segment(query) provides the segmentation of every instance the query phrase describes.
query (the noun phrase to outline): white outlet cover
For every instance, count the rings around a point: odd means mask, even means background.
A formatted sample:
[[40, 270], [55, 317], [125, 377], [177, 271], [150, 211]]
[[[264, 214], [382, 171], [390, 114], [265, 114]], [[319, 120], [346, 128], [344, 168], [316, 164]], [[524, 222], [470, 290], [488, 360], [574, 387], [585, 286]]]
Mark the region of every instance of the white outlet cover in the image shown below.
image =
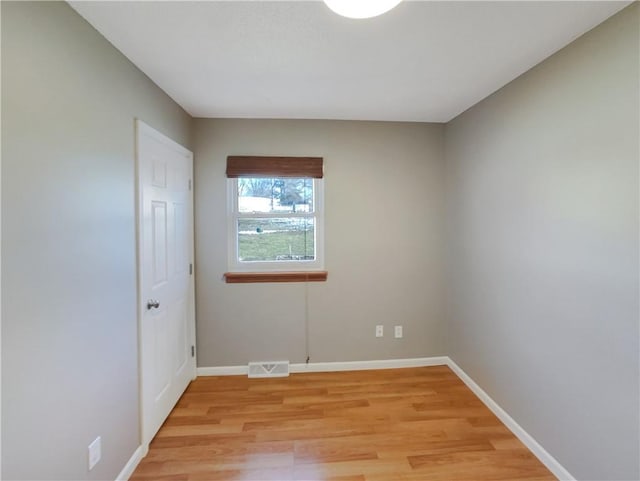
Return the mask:
[[400, 325], [396, 326], [395, 327], [395, 338], [402, 338], [403, 336], [403, 327]]
[[384, 333], [384, 330], [383, 325], [378, 325], [377, 324], [375, 333], [376, 337], [383, 337]]
[[88, 467], [91, 471], [95, 466], [101, 459], [101, 438], [99, 435], [88, 447]]

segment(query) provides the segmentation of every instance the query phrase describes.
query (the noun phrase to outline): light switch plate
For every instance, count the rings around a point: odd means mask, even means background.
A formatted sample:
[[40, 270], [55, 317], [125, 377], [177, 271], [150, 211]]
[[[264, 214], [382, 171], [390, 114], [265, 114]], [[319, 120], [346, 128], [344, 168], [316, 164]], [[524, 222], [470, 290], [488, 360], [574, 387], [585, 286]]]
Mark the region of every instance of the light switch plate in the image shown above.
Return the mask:
[[395, 338], [402, 338], [403, 336], [403, 327], [400, 325], [396, 325], [394, 329]]

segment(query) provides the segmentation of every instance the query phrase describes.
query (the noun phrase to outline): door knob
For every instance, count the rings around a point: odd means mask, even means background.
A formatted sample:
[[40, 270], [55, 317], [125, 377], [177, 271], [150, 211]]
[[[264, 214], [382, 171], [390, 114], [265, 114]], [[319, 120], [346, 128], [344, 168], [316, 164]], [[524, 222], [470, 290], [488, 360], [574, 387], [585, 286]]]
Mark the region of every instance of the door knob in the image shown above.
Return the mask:
[[147, 309], [150, 310], [153, 308], [159, 308], [160, 304], [158, 301], [153, 300], [149, 300], [147, 303]]

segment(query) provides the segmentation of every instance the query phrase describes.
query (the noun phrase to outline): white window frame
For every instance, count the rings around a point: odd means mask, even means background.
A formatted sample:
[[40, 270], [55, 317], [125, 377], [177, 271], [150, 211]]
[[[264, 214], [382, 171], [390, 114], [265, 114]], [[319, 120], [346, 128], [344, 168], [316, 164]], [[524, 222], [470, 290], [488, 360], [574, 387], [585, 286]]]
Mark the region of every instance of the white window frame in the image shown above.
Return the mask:
[[[278, 212], [272, 213], [240, 213], [238, 202], [238, 178], [227, 178], [228, 242], [228, 266], [230, 272], [299, 272], [320, 271], [324, 269], [324, 180], [320, 178], [313, 178], [314, 195], [313, 200], [313, 212], [307, 213]], [[315, 222], [314, 228], [315, 234], [314, 246], [315, 260], [263, 261], [239, 261], [238, 230], [238, 219], [243, 218], [277, 218], [290, 217], [313, 218]], [[272, 178], [280, 178], [275, 174]], [[309, 178], [303, 176], [299, 178]]]

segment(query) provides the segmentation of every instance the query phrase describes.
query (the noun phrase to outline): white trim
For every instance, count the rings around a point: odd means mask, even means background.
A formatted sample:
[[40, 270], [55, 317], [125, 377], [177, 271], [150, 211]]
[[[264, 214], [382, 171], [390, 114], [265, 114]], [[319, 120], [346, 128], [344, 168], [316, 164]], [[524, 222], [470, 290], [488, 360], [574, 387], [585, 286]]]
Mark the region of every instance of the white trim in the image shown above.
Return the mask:
[[294, 373], [311, 372], [327, 372], [348, 371], [401, 368], [420, 367], [443, 365], [447, 365], [448, 357], [431, 357], [429, 358], [418, 358], [364, 361], [338, 362], [303, 363], [293, 364], [290, 365], [290, 372]]
[[[313, 178], [313, 211], [308, 213], [271, 212], [267, 213], [240, 213], [238, 203], [238, 178], [227, 178], [227, 246], [228, 268], [229, 272], [256, 272], [315, 271], [324, 269], [324, 178]], [[288, 217], [309, 218], [314, 220], [315, 247], [315, 260], [301, 261], [262, 261], [242, 262], [238, 260], [238, 220], [242, 218], [273, 218], [276, 217]]]
[[[313, 372], [331, 372], [361, 370], [384, 369], [446, 365], [448, 364], [449, 358], [443, 356], [439, 357], [401, 359], [362, 361], [339, 362], [299, 363], [290, 365], [290, 373]], [[198, 376], [215, 376], [238, 375], [248, 375], [248, 365], [241, 365], [239, 366], [203, 367], [197, 367], [197, 372]]]
[[169, 137], [165, 135], [140, 119], [136, 117], [135, 121], [137, 132], [148, 136], [162, 143], [182, 155], [188, 156], [189, 155], [193, 155], [191, 151]]
[[522, 427], [503, 409], [470, 377], [455, 363], [452, 359], [448, 358], [448, 365], [452, 370], [467, 386], [500, 420], [516, 437], [520, 439], [535, 456], [561, 481], [575, 481], [574, 477]]
[[[560, 481], [575, 481], [574, 477], [522, 427], [503, 409], [470, 377], [448, 356], [435, 357], [365, 361], [305, 363], [290, 364], [290, 373], [315, 372], [327, 372], [416, 367], [447, 365], [467, 386], [499, 419]], [[248, 365], [242, 366], [197, 367], [198, 376], [248, 375]]]
[[230, 366], [208, 367], [197, 367], [196, 371], [198, 376], [219, 376], [242, 375], [248, 375], [248, 365], [240, 366]]
[[[146, 435], [145, 422], [145, 408], [144, 375], [142, 361], [143, 346], [142, 333], [142, 322], [145, 310], [143, 305], [144, 301], [142, 292], [143, 282], [142, 276], [143, 268], [142, 248], [143, 244], [143, 193], [142, 178], [140, 168], [140, 137], [146, 136], [156, 140], [179, 154], [188, 158], [190, 166], [189, 171], [190, 191], [189, 195], [190, 205], [189, 219], [191, 232], [190, 259], [193, 269], [195, 265], [194, 197], [193, 178], [193, 153], [172, 139], [147, 124], [139, 118], [134, 118], [135, 178], [136, 193], [135, 198], [136, 228], [136, 283], [137, 305], [138, 354], [138, 383], [139, 435], [144, 447], [143, 457], [147, 454], [148, 444], [153, 436]], [[196, 347], [195, 308], [195, 275], [192, 270], [189, 282], [189, 299], [188, 314], [190, 345]], [[189, 361], [188, 368], [191, 372], [191, 379], [195, 379], [197, 375], [195, 355]]]
[[148, 452], [148, 445], [141, 445], [135, 450], [133, 454], [120, 473], [116, 478], [116, 481], [127, 481], [131, 476], [140, 462]]

